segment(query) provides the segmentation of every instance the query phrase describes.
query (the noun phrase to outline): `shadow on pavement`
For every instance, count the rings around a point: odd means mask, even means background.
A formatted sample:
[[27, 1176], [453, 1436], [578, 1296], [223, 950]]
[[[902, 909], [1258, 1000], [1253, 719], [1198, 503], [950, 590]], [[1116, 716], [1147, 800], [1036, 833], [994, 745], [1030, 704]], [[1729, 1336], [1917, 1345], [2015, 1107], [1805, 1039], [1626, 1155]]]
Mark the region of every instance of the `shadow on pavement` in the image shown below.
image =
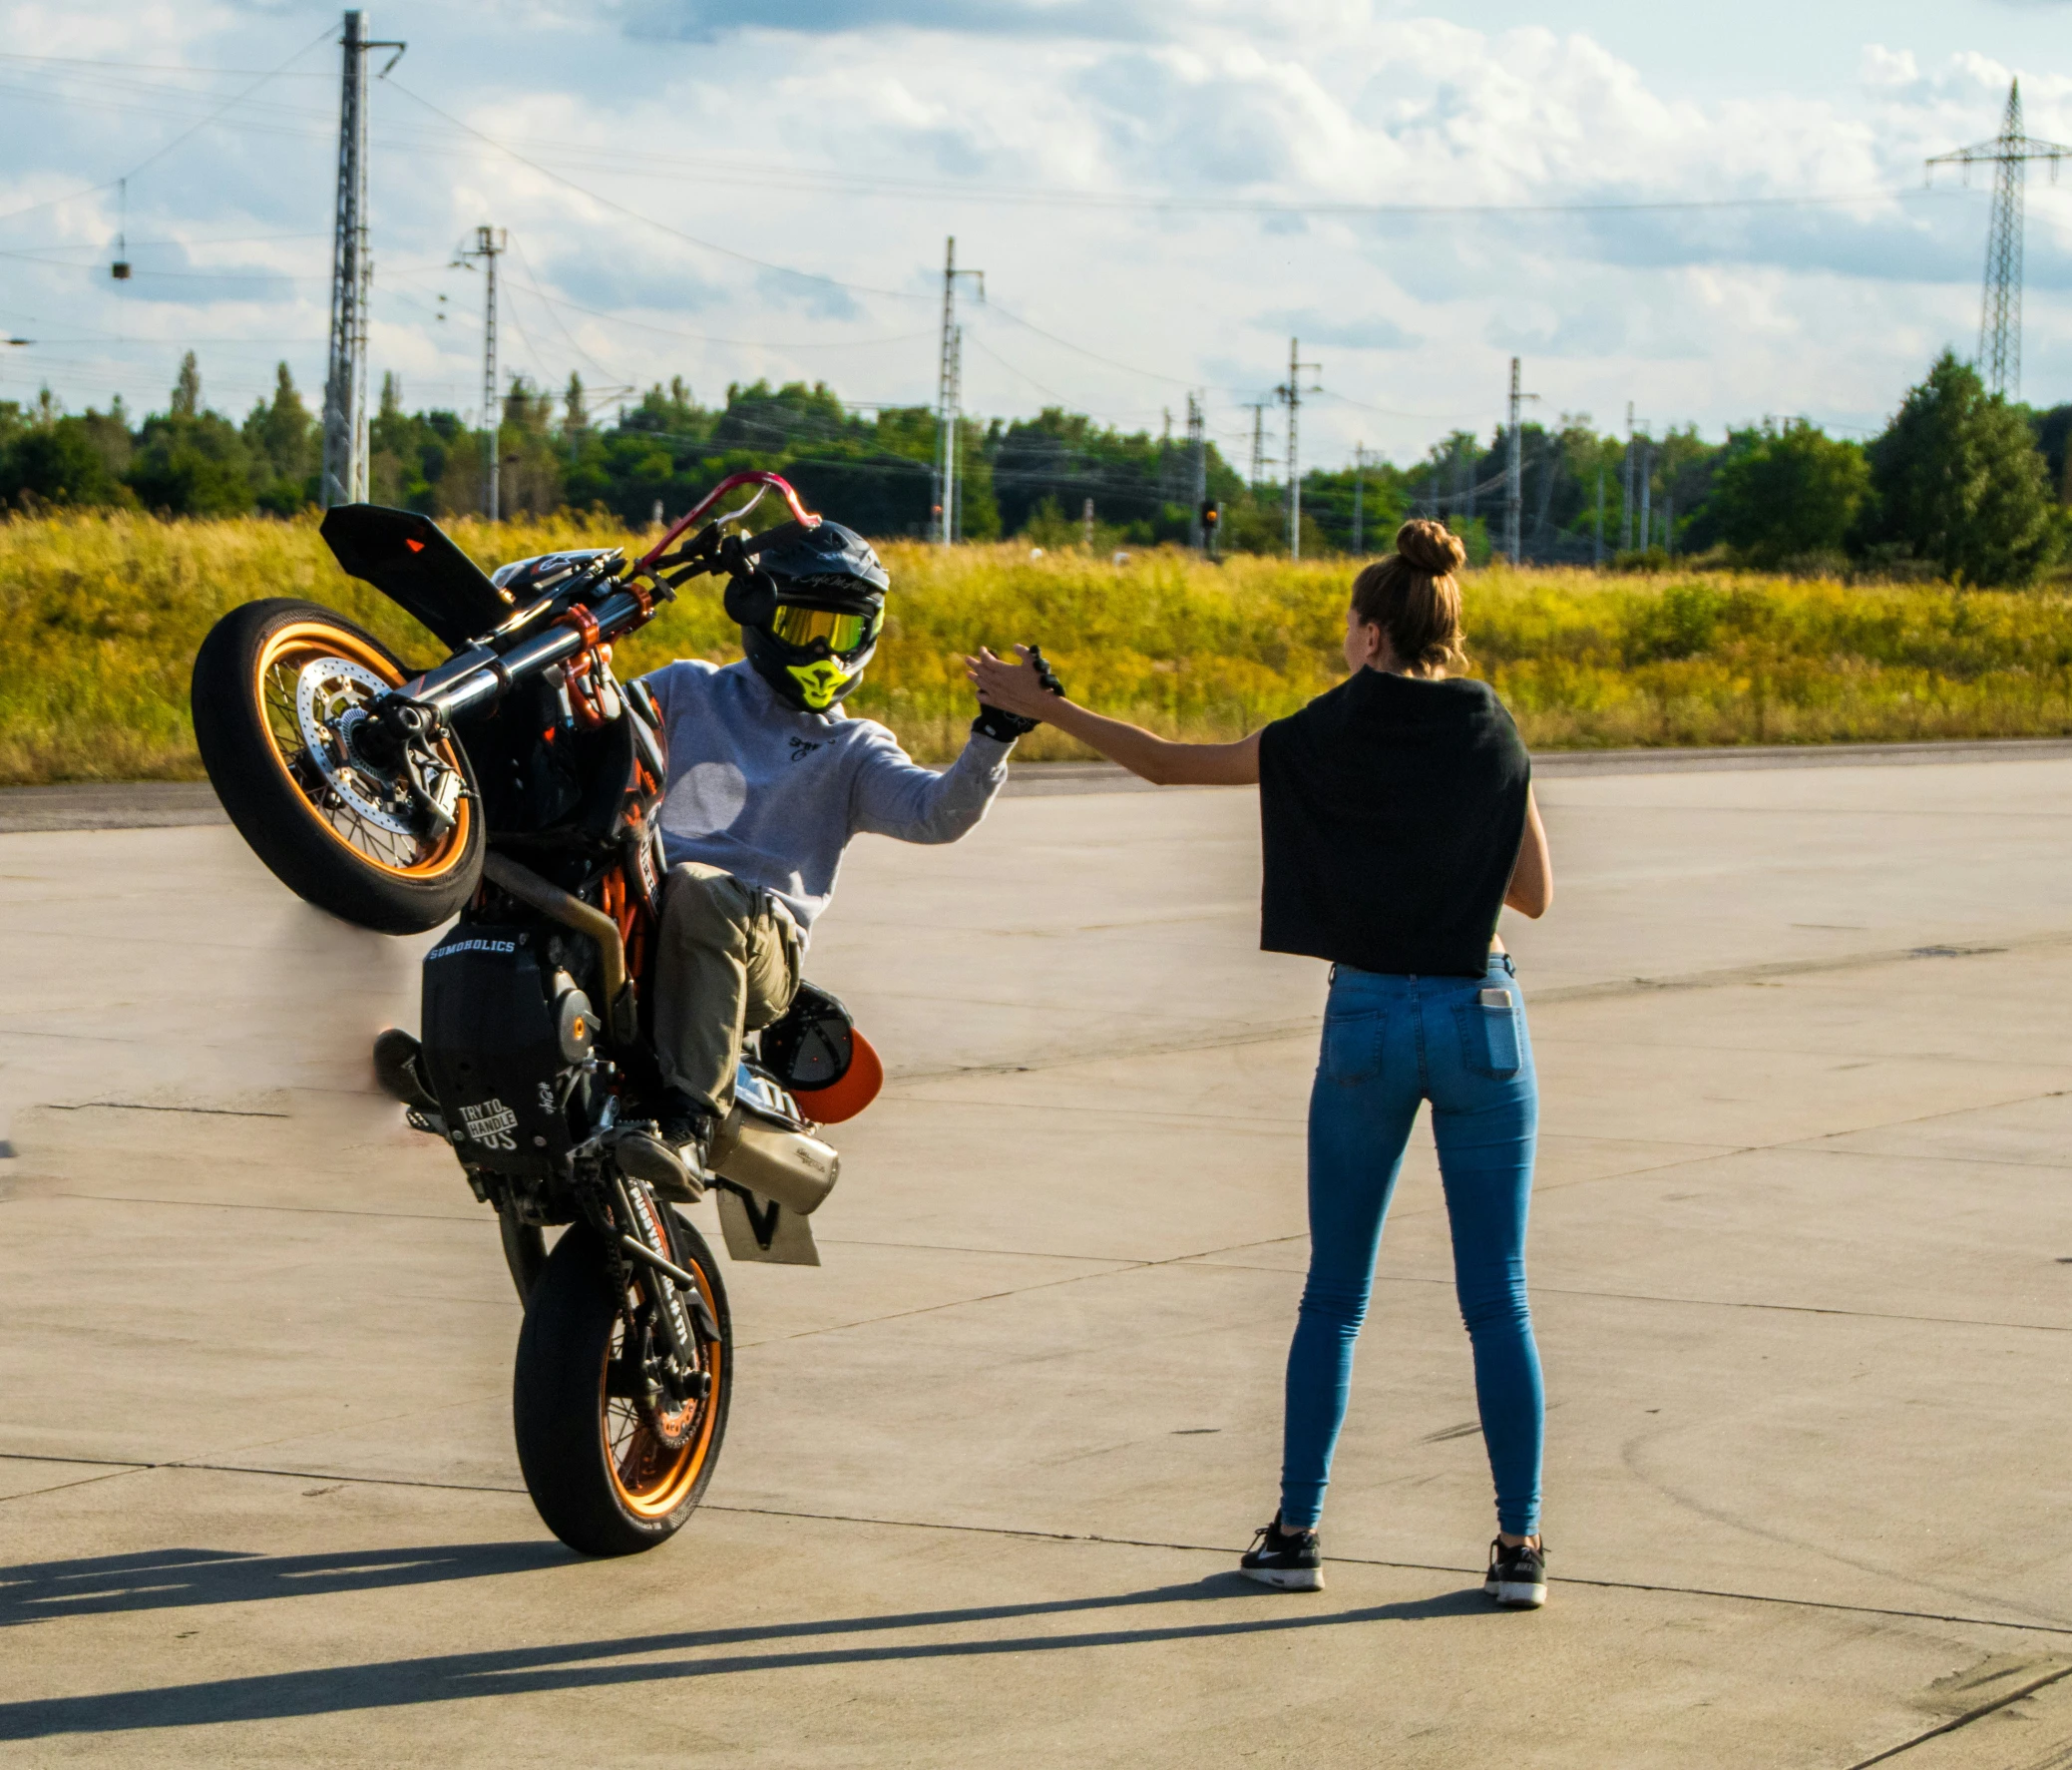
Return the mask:
[[[1499, 1618], [1478, 1587], [1429, 1598], [1321, 1612], [1308, 1607], [1328, 1599], [1273, 1592], [1229, 1572], [1206, 1579], [1129, 1593], [1029, 1603], [686, 1631], [419, 1657], [71, 1697], [0, 1702], [0, 1740], [288, 1718], [456, 1700], [829, 1666], [1102, 1648], [1386, 1622], [1476, 1616]], [[790, 1647], [767, 1652], [722, 1651], [762, 1643], [837, 1641], [845, 1637], [1202, 1602], [1231, 1603], [1243, 1597], [1274, 1613], [1056, 1634], [1024, 1634], [960, 1640]]]
[[573, 1553], [555, 1542], [530, 1541], [279, 1556], [231, 1550], [181, 1549], [0, 1567], [0, 1628], [73, 1616], [206, 1605], [429, 1583], [535, 1570], [572, 1561]]

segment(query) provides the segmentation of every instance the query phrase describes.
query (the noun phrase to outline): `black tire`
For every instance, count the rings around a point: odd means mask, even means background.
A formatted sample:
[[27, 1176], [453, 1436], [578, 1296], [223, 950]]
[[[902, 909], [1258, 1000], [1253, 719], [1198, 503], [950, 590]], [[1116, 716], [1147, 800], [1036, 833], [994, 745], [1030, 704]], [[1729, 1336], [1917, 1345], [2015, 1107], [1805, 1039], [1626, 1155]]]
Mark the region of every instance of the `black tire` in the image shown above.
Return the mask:
[[585, 1555], [608, 1556], [638, 1552], [661, 1545], [681, 1527], [702, 1498], [717, 1463], [725, 1431], [732, 1374], [730, 1313], [716, 1263], [701, 1235], [674, 1211], [664, 1209], [676, 1261], [699, 1277], [719, 1334], [715, 1342], [696, 1330], [715, 1377], [687, 1436], [689, 1467], [678, 1464], [635, 1493], [622, 1476], [634, 1454], [623, 1438], [616, 1448], [613, 1434], [624, 1426], [624, 1404], [606, 1394], [607, 1370], [621, 1316], [598, 1235], [586, 1224], [576, 1224], [557, 1242], [529, 1299], [514, 1375], [514, 1423], [519, 1459], [529, 1493], [548, 1528], [567, 1545]]
[[[391, 832], [361, 816], [312, 759], [287, 692], [297, 659], [339, 658], [393, 686], [412, 673], [378, 640], [353, 624], [315, 604], [276, 598], [239, 606], [217, 622], [202, 645], [192, 673], [191, 702], [198, 747], [215, 792], [238, 831], [266, 866], [299, 897], [343, 919], [380, 932], [406, 934], [432, 929], [453, 916], [478, 887], [484, 848], [483, 822], [476, 801], [465, 796], [456, 809], [456, 828], [435, 839]], [[474, 786], [465, 754], [451, 739], [446, 758]]]

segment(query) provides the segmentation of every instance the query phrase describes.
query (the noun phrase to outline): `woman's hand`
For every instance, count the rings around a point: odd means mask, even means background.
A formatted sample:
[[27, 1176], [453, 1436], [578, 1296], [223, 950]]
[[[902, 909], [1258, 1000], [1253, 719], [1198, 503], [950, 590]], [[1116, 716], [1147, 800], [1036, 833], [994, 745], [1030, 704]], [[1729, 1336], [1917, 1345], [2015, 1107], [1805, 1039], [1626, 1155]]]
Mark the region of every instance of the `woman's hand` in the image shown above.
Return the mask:
[[1036, 669], [1030, 664], [1031, 649], [1018, 644], [1014, 649], [1021, 663], [1012, 663], [994, 654], [989, 648], [982, 647], [977, 657], [966, 657], [967, 673], [982, 702], [1026, 718], [1044, 721], [1058, 705], [1058, 698], [1041, 685]]
[[983, 703], [1045, 723], [1082, 742], [1154, 784], [1252, 784], [1258, 781], [1258, 732], [1230, 744], [1191, 744], [1163, 739], [1142, 728], [1092, 712], [1042, 688], [1037, 670], [1031, 666], [1032, 649], [1017, 645], [1020, 664], [1008, 662], [983, 647], [978, 657], [966, 657], [967, 672]]

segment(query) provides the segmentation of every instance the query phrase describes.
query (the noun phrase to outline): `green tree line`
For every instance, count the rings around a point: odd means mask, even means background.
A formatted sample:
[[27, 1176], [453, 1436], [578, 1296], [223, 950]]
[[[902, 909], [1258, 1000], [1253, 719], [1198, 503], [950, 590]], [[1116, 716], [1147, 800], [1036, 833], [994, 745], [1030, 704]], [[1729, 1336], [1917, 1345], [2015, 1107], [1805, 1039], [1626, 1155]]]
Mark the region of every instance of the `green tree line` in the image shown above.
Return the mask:
[[[2037, 410], [1988, 393], [1974, 370], [1946, 352], [1905, 396], [1883, 433], [1866, 441], [1831, 436], [1804, 419], [1769, 419], [1708, 443], [1691, 427], [1626, 440], [1598, 432], [1585, 415], [1523, 425], [1518, 440], [1521, 562], [1656, 566], [1676, 555], [1782, 571], [2022, 586], [2048, 573], [2068, 551], [2067, 451], [2072, 405]], [[498, 509], [510, 517], [602, 508], [633, 526], [678, 513], [727, 471], [780, 469], [813, 505], [876, 537], [921, 536], [933, 532], [938, 420], [929, 407], [850, 407], [824, 384], [730, 385], [719, 405], [702, 404], [680, 378], [656, 384], [604, 421], [576, 375], [558, 394], [515, 379], [504, 402], [497, 439]], [[0, 402], [0, 507], [113, 506], [186, 517], [295, 513], [317, 500], [319, 427], [282, 363], [274, 390], [238, 423], [206, 405], [197, 358], [189, 352], [165, 410], [134, 425], [122, 405], [70, 415], [46, 394], [34, 403]], [[1220, 508], [1219, 550], [1268, 554], [1288, 548], [1285, 485], [1250, 483], [1210, 442], [1200, 463], [1184, 439], [1115, 429], [1053, 406], [1029, 419], [961, 422], [956, 528], [970, 540], [1023, 536], [1044, 547], [1082, 542], [1090, 504], [1096, 548], [1184, 542], [1195, 533], [1197, 473]], [[1506, 542], [1510, 440], [1499, 428], [1486, 438], [1456, 430], [1415, 462], [1307, 472], [1301, 488], [1304, 554], [1378, 552], [1407, 515], [1444, 517], [1482, 564]], [[370, 496], [440, 517], [482, 514], [490, 470], [487, 436], [451, 411], [406, 412], [390, 378], [370, 425]]]

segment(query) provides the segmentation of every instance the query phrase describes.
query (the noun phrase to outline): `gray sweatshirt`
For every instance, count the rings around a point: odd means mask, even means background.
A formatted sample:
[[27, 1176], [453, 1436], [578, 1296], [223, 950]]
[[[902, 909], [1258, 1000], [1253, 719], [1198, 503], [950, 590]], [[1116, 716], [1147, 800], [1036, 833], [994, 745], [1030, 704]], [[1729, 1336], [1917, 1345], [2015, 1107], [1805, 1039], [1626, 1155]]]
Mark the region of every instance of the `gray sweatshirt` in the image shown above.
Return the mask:
[[911, 761], [890, 729], [872, 720], [847, 717], [838, 706], [823, 714], [787, 707], [745, 660], [723, 667], [690, 659], [667, 665], [642, 678], [659, 706], [667, 737], [668, 782], [660, 823], [666, 861], [714, 865], [781, 898], [804, 932], [831, 899], [844, 849], [855, 833], [870, 832], [918, 843], [945, 843], [961, 838], [981, 821], [1006, 778], [1010, 744], [974, 733], [953, 766], [940, 775]]

